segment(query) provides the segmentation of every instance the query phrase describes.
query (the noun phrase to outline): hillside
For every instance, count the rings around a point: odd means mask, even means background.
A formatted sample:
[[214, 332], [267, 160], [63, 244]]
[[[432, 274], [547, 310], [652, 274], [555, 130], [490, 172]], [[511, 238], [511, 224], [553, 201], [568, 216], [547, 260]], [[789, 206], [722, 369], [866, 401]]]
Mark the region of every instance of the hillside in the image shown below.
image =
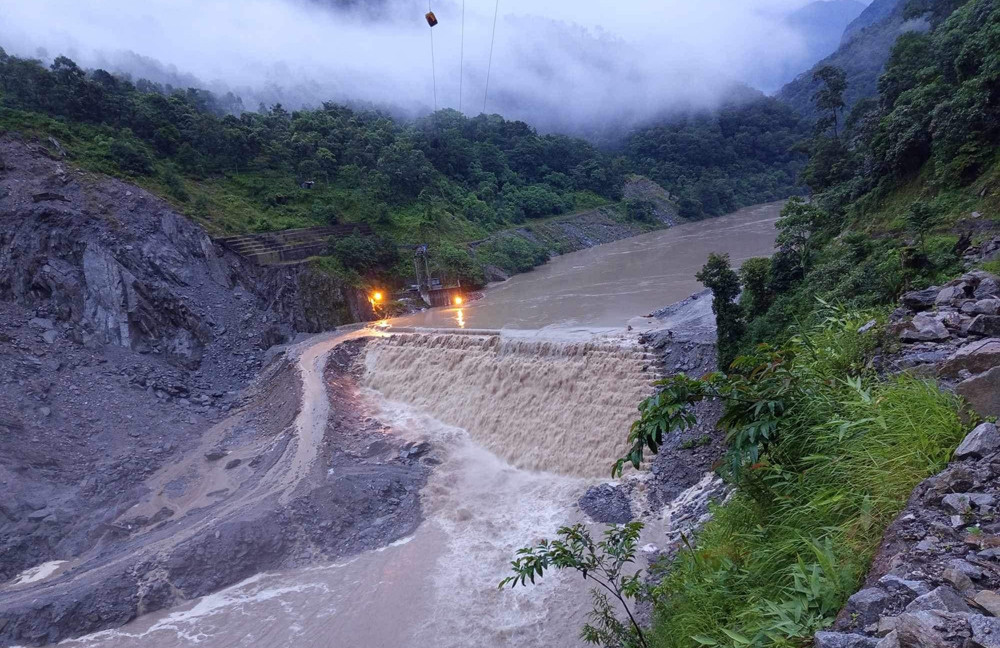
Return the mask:
[[811, 99], [821, 84], [813, 80], [814, 72], [824, 66], [831, 65], [841, 68], [847, 73], [848, 90], [844, 98], [849, 109], [861, 99], [875, 95], [877, 91], [877, 79], [882, 72], [892, 46], [900, 34], [910, 31], [922, 31], [927, 29], [928, 23], [920, 18], [908, 19], [905, 9], [909, 3], [905, 0], [875, 0], [845, 30], [841, 44], [834, 52], [784, 86], [775, 96], [811, 121], [817, 116]]
[[852, 25], [866, 9], [865, 5], [855, 0], [818, 0], [802, 7], [793, 12], [786, 18], [786, 22], [803, 36], [807, 48], [805, 58], [806, 66], [810, 66], [816, 62], [833, 53], [841, 43], [841, 36], [851, 23]]

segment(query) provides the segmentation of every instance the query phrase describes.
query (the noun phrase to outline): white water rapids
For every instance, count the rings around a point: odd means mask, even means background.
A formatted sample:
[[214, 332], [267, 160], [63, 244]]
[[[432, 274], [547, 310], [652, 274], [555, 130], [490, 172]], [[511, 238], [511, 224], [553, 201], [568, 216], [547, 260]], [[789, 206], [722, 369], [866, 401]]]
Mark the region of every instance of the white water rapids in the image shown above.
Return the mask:
[[[567, 648], [581, 645], [578, 634], [589, 607], [588, 589], [577, 574], [549, 574], [534, 587], [498, 590], [516, 550], [583, 518], [575, 503], [589, 486], [606, 481], [612, 459], [620, 452], [637, 403], [652, 390], [650, 361], [624, 332], [626, 322], [698, 290], [693, 274], [712, 250], [729, 251], [735, 260], [771, 253], [777, 206], [768, 206], [703, 223], [693, 224], [559, 257], [547, 266], [487, 290], [484, 299], [458, 313], [453, 309], [431, 311], [400, 322], [407, 325], [546, 328], [544, 335], [481, 336], [417, 335], [371, 341], [366, 349], [363, 396], [394, 435], [430, 440], [443, 462], [434, 467], [421, 496], [425, 519], [415, 533], [384, 548], [326, 565], [259, 575], [214, 594], [171, 609], [143, 616], [124, 626], [62, 643], [96, 648], [202, 646], [398, 648], [506, 646]], [[649, 516], [641, 545], [663, 543], [678, 522], [672, 507]], [[678, 499], [697, 500], [698, 486]]]

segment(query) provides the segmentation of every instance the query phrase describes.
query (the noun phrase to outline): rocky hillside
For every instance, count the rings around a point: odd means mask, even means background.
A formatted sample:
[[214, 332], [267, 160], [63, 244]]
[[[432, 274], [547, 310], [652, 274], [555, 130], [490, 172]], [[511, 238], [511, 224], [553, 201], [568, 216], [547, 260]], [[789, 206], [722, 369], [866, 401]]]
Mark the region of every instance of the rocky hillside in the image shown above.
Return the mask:
[[[149, 492], [144, 480], [196, 447], [207, 430], [246, 402], [240, 390], [264, 367], [268, 349], [302, 332], [324, 330], [365, 316], [353, 291], [302, 265], [260, 269], [216, 247], [201, 229], [149, 193], [127, 183], [79, 171], [63, 161], [54, 142], [48, 147], [11, 137], [0, 138], [0, 492], [0, 583], [43, 561], [67, 559], [91, 551], [108, 551], [143, 526], [160, 524], [171, 515], [153, 513], [124, 525], [118, 518]], [[270, 405], [249, 418], [244, 433], [281, 426], [283, 398], [272, 398]], [[86, 627], [96, 627], [135, 614], [134, 601], [125, 596], [118, 607]], [[41, 623], [21, 636], [35, 643], [45, 636]], [[7, 619], [0, 613], [0, 637]]]
[[[862, 590], [851, 596], [831, 631], [816, 633], [815, 648], [992, 648], [1000, 642], [1000, 527], [995, 513], [1000, 491], [1000, 433], [991, 421], [976, 426], [957, 449], [949, 468], [921, 483], [913, 492], [906, 507], [887, 531]], [[976, 269], [947, 284], [904, 294], [901, 307], [893, 314], [893, 327], [903, 346], [883, 361], [885, 369], [938, 378], [943, 386], [955, 389], [978, 415], [994, 421], [1000, 413], [1000, 277]], [[992, 239], [971, 253], [979, 259], [996, 255], [1000, 249], [1000, 239]]]

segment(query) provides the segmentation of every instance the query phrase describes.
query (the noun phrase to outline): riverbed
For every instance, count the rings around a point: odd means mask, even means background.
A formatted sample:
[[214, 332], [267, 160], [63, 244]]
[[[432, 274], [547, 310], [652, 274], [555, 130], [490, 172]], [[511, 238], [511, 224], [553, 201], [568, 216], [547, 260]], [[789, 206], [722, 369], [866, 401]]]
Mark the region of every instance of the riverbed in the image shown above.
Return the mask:
[[[63, 643], [95, 647], [252, 646], [256, 648], [353, 646], [398, 648], [500, 646], [569, 648], [581, 645], [578, 635], [590, 605], [587, 589], [576, 574], [549, 574], [535, 587], [501, 590], [496, 588], [517, 548], [554, 535], [558, 527], [585, 519], [575, 503], [588, 487], [607, 481], [608, 458], [600, 445], [625, 435], [632, 413], [654, 378], [626, 326], [650, 326], [644, 315], [701, 289], [694, 276], [711, 251], [728, 252], [735, 266], [746, 258], [771, 254], [780, 203], [749, 208], [727, 217], [685, 225], [557, 257], [543, 267], [487, 289], [482, 298], [460, 309], [436, 309], [391, 321], [387, 331], [401, 327], [506, 329], [500, 339], [471, 342], [451, 334], [416, 342], [377, 341], [369, 345], [367, 371], [357, 386], [372, 415], [401, 438], [430, 441], [434, 468], [420, 498], [425, 519], [416, 532], [381, 549], [307, 568], [260, 574], [214, 594], [141, 617], [123, 627]], [[669, 532], [670, 512], [653, 510], [645, 515], [644, 547], [653, 547]], [[573, 448], [585, 448], [599, 466], [588, 465]], [[504, 435], [502, 421], [516, 420], [518, 429]], [[304, 343], [304, 355], [316, 350], [328, 342]], [[476, 359], [486, 377], [467, 361]], [[550, 445], [531, 442], [533, 435]]]

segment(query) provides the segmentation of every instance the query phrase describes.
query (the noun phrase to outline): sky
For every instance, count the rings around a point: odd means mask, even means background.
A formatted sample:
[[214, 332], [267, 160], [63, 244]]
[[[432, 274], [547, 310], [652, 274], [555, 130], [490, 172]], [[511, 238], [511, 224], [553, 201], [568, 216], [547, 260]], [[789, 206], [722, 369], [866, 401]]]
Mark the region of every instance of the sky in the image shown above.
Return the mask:
[[[418, 114], [434, 108], [460, 108], [471, 116], [485, 110], [527, 120], [545, 130], [599, 127], [609, 122], [635, 123], [675, 109], [713, 106], [739, 81], [769, 92], [777, 89], [781, 77], [803, 57], [806, 43], [784, 20], [785, 15], [805, 4], [805, 0], [498, 0], [429, 0], [440, 22], [431, 30], [423, 18], [428, 6], [419, 0], [387, 0], [379, 12], [331, 8], [336, 0], [9, 0], [0, 9], [0, 45], [13, 54], [48, 57], [65, 54], [84, 66], [123, 70], [147, 76], [178, 74], [214, 90], [237, 90], [249, 108], [279, 100], [289, 106], [314, 105], [325, 99], [371, 102]], [[495, 7], [499, 6], [487, 97], [485, 90]]]

